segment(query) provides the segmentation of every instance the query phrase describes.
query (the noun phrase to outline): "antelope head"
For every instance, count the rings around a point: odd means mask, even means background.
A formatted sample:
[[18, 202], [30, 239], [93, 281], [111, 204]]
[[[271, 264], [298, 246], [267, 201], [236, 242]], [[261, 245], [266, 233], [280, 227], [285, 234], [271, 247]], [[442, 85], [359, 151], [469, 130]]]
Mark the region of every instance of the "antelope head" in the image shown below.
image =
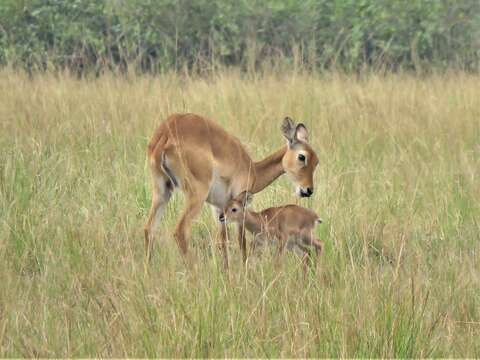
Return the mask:
[[319, 161], [317, 155], [308, 143], [308, 131], [304, 124], [300, 123], [297, 126], [291, 118], [286, 117], [281, 127], [282, 132], [287, 141], [287, 150], [282, 160], [282, 165], [284, 170], [288, 175], [295, 187], [296, 194], [301, 197], [308, 197], [312, 195], [314, 191], [313, 176]]
[[223, 213], [219, 217], [219, 221], [224, 224], [227, 220], [233, 222], [243, 222], [245, 216], [245, 212], [247, 207], [252, 201], [252, 197], [251, 193], [244, 191], [234, 198], [228, 201], [224, 209]]

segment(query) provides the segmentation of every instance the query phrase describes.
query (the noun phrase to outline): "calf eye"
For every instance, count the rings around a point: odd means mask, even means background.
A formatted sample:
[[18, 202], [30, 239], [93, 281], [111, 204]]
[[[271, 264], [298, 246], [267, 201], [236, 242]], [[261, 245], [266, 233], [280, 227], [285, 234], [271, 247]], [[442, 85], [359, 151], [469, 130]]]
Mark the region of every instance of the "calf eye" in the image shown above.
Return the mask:
[[236, 212], [238, 210], [236, 208], [232, 208], [232, 212]]
[[304, 155], [303, 154], [299, 154], [298, 156], [298, 160], [302, 162], [305, 162], [306, 159]]

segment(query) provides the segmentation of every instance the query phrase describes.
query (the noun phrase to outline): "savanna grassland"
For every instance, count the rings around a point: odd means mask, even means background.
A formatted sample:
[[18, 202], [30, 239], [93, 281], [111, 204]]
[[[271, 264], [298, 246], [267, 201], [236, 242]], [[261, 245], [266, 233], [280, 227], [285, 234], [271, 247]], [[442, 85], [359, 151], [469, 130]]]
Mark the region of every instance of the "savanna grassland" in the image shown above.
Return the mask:
[[[319, 75], [290, 72], [243, 75], [234, 71], [221, 71], [206, 78], [169, 74], [156, 76], [108, 75], [80, 80], [67, 74], [40, 74], [32, 77], [9, 69], [0, 70], [0, 357], [480, 357], [480, 76], [457, 73], [419, 77], [404, 74], [352, 76], [329, 74]], [[256, 209], [290, 202], [313, 208], [324, 220], [317, 233], [325, 245], [318, 272], [305, 275], [299, 259], [288, 253], [279, 270], [270, 254], [252, 258], [244, 269], [237, 242], [230, 230], [230, 273], [224, 274], [215, 241], [216, 225], [207, 206], [194, 225], [190, 248], [196, 260], [195, 272], [186, 269], [172, 235], [183, 200], [178, 192], [169, 204], [148, 271], [144, 263], [143, 226], [150, 203], [150, 181], [145, 159], [146, 145], [156, 126], [171, 112], [195, 112], [212, 118], [241, 139], [254, 159], [260, 159], [284, 144], [279, 126], [286, 114], [309, 126], [311, 142], [321, 160], [315, 176], [316, 192], [312, 198], [299, 201], [285, 175], [255, 197], [252, 207]]]

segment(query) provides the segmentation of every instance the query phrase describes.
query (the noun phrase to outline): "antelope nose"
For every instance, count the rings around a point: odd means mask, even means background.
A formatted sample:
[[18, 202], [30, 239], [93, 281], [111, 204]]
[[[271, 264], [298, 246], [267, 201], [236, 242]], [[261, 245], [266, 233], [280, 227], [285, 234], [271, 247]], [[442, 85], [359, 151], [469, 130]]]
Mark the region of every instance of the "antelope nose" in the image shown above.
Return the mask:
[[313, 190], [311, 188], [308, 188], [304, 189], [300, 189], [300, 196], [303, 197], [309, 197], [313, 194]]
[[224, 214], [220, 214], [219, 217], [219, 221], [222, 223], [226, 222], [225, 221], [225, 215]]

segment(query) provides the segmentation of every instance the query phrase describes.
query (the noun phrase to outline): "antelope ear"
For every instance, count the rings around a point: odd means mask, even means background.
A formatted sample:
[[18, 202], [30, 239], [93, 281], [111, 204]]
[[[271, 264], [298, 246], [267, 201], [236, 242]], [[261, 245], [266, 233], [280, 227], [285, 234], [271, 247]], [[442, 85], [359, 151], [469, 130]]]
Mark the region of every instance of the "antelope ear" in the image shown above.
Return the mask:
[[302, 123], [301, 123], [297, 125], [295, 131], [295, 139], [299, 140], [300, 141], [308, 143], [308, 131], [304, 124]]
[[287, 140], [289, 146], [293, 145], [294, 141], [295, 143], [296, 130], [294, 122], [290, 117], [285, 117], [285, 119], [284, 119], [281, 127], [282, 133]]
[[244, 207], [247, 207], [251, 202], [253, 198], [253, 196], [250, 192], [244, 191], [238, 195], [235, 199], [236, 200], [242, 203]]
[[246, 196], [245, 197], [245, 205], [248, 206], [250, 205], [253, 200], [253, 194], [249, 192], [245, 192]]

